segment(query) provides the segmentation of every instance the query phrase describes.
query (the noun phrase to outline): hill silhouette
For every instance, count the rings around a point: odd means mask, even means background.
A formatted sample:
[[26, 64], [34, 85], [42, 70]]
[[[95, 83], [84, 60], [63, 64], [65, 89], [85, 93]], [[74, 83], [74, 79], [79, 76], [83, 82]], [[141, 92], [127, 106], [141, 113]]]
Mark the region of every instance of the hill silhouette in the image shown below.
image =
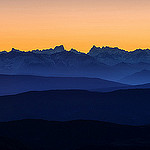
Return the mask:
[[150, 103], [149, 99], [150, 95], [150, 89], [146, 89], [140, 90], [140, 89], [134, 90], [122, 90], [111, 92], [105, 93], [93, 92], [78, 90], [60, 90], [52, 91], [30, 92], [24, 93], [16, 95], [8, 96], [0, 96], [0, 121], [7, 121], [25, 119], [29, 118], [30, 119], [43, 119], [55, 121], [63, 121], [79, 119], [93, 120], [107, 121], [116, 123], [137, 125], [146, 124], [150, 124], [150, 120], [149, 115], [150, 112], [149, 107]]
[[10, 95], [24, 92], [31, 91], [37, 91], [52, 90], [73, 89], [88, 90], [97, 89], [114, 88], [126, 86], [126, 85], [119, 83], [111, 81], [109, 81], [97, 78], [76, 77], [47, 77], [28, 75], [0, 75], [0, 85], [1, 83], [0, 90], [0, 95]]
[[[59, 122], [40, 120], [22, 120], [18, 121], [0, 123], [0, 135], [14, 139], [26, 146], [30, 150], [51, 150], [49, 149], [58, 150], [97, 150], [149, 150], [150, 148], [150, 126], [132, 126], [122, 125], [104, 122], [97, 121], [83, 120], [79, 120], [64, 122]], [[1, 140], [0, 145], [4, 142]]]
[[137, 72], [124, 78], [120, 80], [119, 81], [123, 83], [132, 84], [136, 85], [141, 84], [150, 83], [150, 70], [143, 70], [139, 72]]

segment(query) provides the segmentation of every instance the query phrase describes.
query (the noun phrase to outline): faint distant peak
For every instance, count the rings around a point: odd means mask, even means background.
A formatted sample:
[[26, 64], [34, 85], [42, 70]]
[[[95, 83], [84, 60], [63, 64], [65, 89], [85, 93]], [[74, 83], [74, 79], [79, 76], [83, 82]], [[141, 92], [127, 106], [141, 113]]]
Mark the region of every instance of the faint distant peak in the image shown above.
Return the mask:
[[7, 54], [7, 51], [1, 51], [0, 54]]
[[58, 52], [65, 51], [64, 46], [62, 45], [58, 46], [57, 45], [54, 49], [55, 52]]
[[35, 50], [32, 50], [33, 53], [44, 54], [52, 54], [61, 52], [65, 51], [67, 50], [65, 50], [63, 45], [59, 45], [61, 46], [56, 46], [54, 49], [52, 48], [40, 50], [39, 49]]
[[90, 49], [94, 49], [101, 48], [96, 46], [97, 45], [92, 45], [94, 46]]
[[12, 49], [10, 52], [17, 52], [21, 53], [23, 52], [17, 49], [13, 48]]
[[111, 47], [107, 46], [103, 47], [105, 46], [101, 47], [98, 47], [94, 45], [93, 46], [88, 53], [88, 55], [95, 56], [96, 56], [103, 53], [107, 53], [111, 55], [111, 54], [115, 54], [118, 53], [119, 55], [119, 53], [123, 54], [124, 53], [129, 53], [127, 51], [120, 49], [117, 47]]
[[87, 54], [93, 56], [95, 56], [99, 54], [99, 50], [102, 49], [100, 47], [96, 47], [94, 44], [93, 46]]
[[81, 54], [81, 52], [77, 51], [77, 50], [72, 48], [72, 49], [69, 51], [74, 53], [77, 54]]

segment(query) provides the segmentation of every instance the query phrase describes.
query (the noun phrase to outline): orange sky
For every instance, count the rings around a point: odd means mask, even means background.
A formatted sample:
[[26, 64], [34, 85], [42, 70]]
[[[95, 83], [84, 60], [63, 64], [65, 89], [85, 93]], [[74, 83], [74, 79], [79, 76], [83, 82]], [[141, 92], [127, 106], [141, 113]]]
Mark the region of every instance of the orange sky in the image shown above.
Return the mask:
[[102, 46], [106, 46], [106, 45], [114, 47], [117, 46], [124, 49], [128, 50], [132, 50], [138, 48], [150, 48], [150, 4], [150, 0], [125, 0], [127, 1], [119, 0], [53, 0], [4, 0], [0, 2], [0, 50], [9, 50], [13, 47], [23, 50], [40, 49], [54, 47], [63, 44], [68, 51], [72, 47], [80, 51], [87, 52], [93, 45]]

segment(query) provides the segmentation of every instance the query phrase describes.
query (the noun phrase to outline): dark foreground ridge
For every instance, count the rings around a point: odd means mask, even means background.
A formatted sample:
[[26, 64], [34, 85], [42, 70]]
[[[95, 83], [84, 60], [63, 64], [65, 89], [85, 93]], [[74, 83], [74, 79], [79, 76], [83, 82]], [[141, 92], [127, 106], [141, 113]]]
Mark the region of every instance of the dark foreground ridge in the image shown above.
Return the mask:
[[0, 121], [8, 121], [24, 119], [42, 119], [52, 121], [63, 121], [83, 119], [86, 120], [95, 120], [111, 122], [122, 124], [141, 125], [150, 124], [150, 116], [149, 118], [150, 110], [149, 108], [150, 104], [150, 89], [135, 89], [131, 90], [122, 90], [111, 92], [106, 93], [92, 92], [80, 90], [61, 90], [51, 91], [33, 92], [29, 92], [16, 95], [8, 96], [0, 96]]
[[40, 120], [20, 120], [22, 121], [17, 121], [0, 123], [0, 149], [7, 150], [65, 150], [150, 150], [150, 126], [134, 126], [122, 125], [104, 122], [97, 121], [79, 120], [74, 121], [60, 122]]

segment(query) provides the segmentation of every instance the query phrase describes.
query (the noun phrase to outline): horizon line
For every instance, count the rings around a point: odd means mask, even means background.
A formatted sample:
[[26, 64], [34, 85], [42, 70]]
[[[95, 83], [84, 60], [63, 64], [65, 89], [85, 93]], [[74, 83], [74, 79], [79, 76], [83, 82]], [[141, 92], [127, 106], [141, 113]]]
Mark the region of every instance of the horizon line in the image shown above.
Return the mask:
[[53, 47], [45, 48], [41, 49], [35, 48], [37, 49], [24, 50], [17, 48], [12, 47], [11, 50], [6, 51], [8, 50], [0, 50], [0, 52], [11, 52], [13, 49], [16, 50], [23, 52], [30, 52], [38, 50], [41, 51], [53, 49], [53, 50], [57, 47], [63, 47], [64, 49], [64, 50], [68, 51], [75, 50], [79, 52], [87, 54], [89, 51], [94, 47], [99, 48], [103, 49], [101, 48], [105, 48], [109, 47], [107, 48], [117, 49], [128, 52], [133, 52], [137, 50], [144, 50], [142, 51], [146, 50], [150, 50], [150, 48], [137, 48], [132, 50], [128, 50], [121, 48], [117, 46], [112, 46], [104, 45], [106, 46], [102, 45], [104, 46], [98, 46], [94, 44], [88, 51], [88, 52], [84, 52], [76, 49], [72, 47], [72, 48], [68, 50], [68, 48], [67, 50], [63, 44], [59, 44], [61, 45], [57, 45]]

